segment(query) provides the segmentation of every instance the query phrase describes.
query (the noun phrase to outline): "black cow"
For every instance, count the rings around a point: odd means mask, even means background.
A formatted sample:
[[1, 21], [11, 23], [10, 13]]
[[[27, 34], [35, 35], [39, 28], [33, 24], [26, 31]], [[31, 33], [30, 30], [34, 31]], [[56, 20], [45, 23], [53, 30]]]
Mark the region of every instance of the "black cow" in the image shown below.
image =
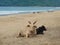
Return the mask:
[[44, 25], [42, 25], [42, 26], [36, 29], [38, 35], [39, 34], [44, 34], [44, 31], [46, 31], [46, 29]]

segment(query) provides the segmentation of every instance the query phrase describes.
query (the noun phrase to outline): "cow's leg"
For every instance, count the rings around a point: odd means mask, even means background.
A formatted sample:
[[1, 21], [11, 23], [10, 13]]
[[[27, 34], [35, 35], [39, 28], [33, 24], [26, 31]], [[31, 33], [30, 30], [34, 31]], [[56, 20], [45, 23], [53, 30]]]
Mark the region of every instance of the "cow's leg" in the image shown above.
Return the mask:
[[20, 37], [21, 37], [21, 33], [19, 33], [17, 37], [17, 38]]
[[29, 34], [26, 34], [26, 38], [30, 37], [29, 36]]

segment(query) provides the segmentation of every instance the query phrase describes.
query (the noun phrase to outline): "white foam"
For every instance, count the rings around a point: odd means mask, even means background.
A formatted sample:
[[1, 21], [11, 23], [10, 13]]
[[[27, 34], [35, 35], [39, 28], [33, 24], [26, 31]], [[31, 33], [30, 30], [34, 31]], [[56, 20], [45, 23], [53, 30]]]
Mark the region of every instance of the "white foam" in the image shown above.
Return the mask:
[[48, 10], [30, 10], [18, 11], [0, 11], [0, 15], [12, 14], [23, 13], [28, 13], [37, 12], [48, 11], [50, 10], [51, 11], [54, 9], [50, 9]]
[[8, 14], [12, 14], [17, 13], [26, 12], [24, 11], [0, 11], [0, 15]]
[[[22, 13], [34, 12], [43, 11], [43, 10], [30, 10], [28, 11], [0, 11], [0, 15], [9, 14], [11, 14]], [[45, 11], [46, 10], [44, 10], [44, 11]]]

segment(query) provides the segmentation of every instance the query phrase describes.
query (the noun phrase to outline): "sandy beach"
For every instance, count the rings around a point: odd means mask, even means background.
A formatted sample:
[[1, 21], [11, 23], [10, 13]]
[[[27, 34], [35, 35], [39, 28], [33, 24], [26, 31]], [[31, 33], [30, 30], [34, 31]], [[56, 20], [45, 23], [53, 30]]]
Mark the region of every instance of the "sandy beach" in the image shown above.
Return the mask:
[[[26, 14], [17, 14], [5, 16], [0, 16], [0, 45], [60, 45], [60, 11], [54, 11], [52, 12], [43, 12], [32, 14], [34, 13]], [[37, 27], [42, 26], [40, 25], [44, 25], [47, 29], [48, 30], [44, 32], [44, 35], [36, 35], [35, 37], [27, 38], [22, 37], [18, 38], [16, 38], [20, 30], [24, 30], [24, 27], [28, 24], [28, 20], [29, 21], [33, 22], [37, 20], [37, 24], [36, 22]]]

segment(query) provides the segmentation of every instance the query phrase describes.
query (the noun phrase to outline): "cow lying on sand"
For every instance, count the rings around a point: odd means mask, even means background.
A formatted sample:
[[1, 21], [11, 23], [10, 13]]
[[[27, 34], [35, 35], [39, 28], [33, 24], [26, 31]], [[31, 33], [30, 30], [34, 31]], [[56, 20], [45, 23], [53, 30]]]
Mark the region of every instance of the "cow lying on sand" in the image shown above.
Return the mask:
[[29, 21], [27, 22], [29, 23], [24, 30], [20, 31], [18, 37], [26, 37], [26, 38], [36, 35], [36, 32], [37, 26], [35, 25], [37, 21], [36, 21], [32, 23]]

